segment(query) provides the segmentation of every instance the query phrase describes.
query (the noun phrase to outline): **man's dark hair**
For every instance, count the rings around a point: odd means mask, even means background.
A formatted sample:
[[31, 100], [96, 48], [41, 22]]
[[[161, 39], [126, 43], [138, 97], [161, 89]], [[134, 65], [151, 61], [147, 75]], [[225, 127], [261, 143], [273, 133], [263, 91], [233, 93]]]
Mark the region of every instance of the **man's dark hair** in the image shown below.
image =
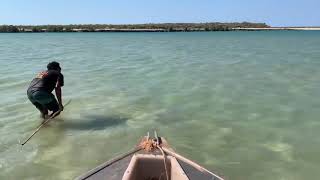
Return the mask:
[[50, 70], [61, 70], [60, 64], [58, 62], [54, 61], [53, 61], [49, 63], [48, 62], [47, 69]]

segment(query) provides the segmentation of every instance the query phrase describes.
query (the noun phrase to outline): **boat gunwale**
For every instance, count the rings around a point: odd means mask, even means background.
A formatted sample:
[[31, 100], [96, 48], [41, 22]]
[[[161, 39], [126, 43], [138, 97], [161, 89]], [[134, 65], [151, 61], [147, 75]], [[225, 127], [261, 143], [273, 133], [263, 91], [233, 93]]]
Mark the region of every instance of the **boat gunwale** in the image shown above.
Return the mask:
[[111, 165], [116, 162], [129, 156], [143, 149], [141, 147], [137, 147], [133, 149], [112, 159], [105, 162], [90, 170], [82, 175], [78, 176], [80, 177], [75, 178], [75, 180], [84, 180], [95, 174], [101, 170]]
[[219, 179], [219, 180], [223, 180], [226, 179], [216, 174], [205, 168], [199, 164], [181, 155], [180, 154], [173, 151], [167, 148], [163, 147], [163, 151], [169, 155], [173, 156], [174, 157], [178, 160], [182, 161], [197, 169], [199, 171], [208, 173], [213, 176]]

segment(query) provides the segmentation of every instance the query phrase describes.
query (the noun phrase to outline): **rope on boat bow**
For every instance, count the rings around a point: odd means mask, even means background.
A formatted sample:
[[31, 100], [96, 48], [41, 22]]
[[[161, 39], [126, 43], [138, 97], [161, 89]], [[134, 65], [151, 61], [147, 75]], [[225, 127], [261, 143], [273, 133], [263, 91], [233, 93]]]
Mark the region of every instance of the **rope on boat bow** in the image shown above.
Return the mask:
[[164, 164], [166, 175], [167, 180], [169, 180], [168, 169], [167, 171], [166, 161], [166, 157], [164, 151], [163, 151], [161, 146], [157, 145], [157, 147], [161, 152], [163, 156], [164, 162]]
[[149, 134], [148, 132], [148, 136], [141, 141], [139, 145], [139, 147], [145, 150], [146, 152], [150, 152], [156, 149], [159, 149], [161, 152], [163, 156], [164, 164], [165, 171], [167, 180], [169, 180], [168, 170], [167, 168], [166, 157], [165, 153], [162, 148], [161, 145], [160, 141], [160, 137], [158, 137], [156, 131], [155, 132], [155, 139], [151, 139], [149, 138]]
[[165, 147], [162, 147], [161, 142], [158, 140], [162, 140], [157, 135], [155, 131], [155, 139], [151, 139], [149, 138], [149, 134], [148, 132], [148, 136], [143, 139], [139, 145], [139, 148], [143, 149], [147, 152], [150, 152], [156, 149], [159, 149], [161, 152], [164, 158], [164, 163], [167, 179], [168, 180], [169, 180], [169, 178], [166, 163], [166, 155], [164, 154], [167, 154], [186, 163], [191, 165], [193, 167], [202, 172], [205, 172], [210, 174], [220, 180], [224, 180], [225, 179], [221, 177], [208, 170], [194, 162], [176, 153]]

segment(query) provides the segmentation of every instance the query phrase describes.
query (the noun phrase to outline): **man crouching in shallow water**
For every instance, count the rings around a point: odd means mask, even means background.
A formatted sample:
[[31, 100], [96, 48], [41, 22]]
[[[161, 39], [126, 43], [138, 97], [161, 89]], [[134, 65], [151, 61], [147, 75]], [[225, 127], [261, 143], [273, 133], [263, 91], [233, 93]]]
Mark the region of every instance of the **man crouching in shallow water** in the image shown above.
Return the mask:
[[[53, 118], [60, 114], [61, 111], [63, 111], [63, 108], [61, 96], [61, 88], [64, 84], [64, 78], [61, 72], [61, 68], [58, 62], [52, 61], [47, 66], [47, 70], [39, 73], [37, 75], [32, 81], [29, 86], [27, 93], [28, 97], [31, 102], [40, 112], [43, 119], [49, 118]], [[55, 96], [51, 93], [55, 88], [55, 93], [58, 100], [58, 103]], [[48, 110], [53, 112], [48, 116]]]

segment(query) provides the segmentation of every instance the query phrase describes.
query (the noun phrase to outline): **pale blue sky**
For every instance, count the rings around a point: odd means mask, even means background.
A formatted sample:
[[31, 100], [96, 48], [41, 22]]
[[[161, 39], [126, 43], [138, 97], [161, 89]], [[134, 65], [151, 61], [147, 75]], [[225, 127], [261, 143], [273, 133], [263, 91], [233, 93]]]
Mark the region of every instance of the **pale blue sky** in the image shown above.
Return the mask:
[[0, 24], [60, 24], [124, 24], [147, 23], [182, 22], [240, 22], [244, 21], [257, 22], [265, 22], [272, 26], [320, 26], [320, 0], [2, 0], [0, 3]]

